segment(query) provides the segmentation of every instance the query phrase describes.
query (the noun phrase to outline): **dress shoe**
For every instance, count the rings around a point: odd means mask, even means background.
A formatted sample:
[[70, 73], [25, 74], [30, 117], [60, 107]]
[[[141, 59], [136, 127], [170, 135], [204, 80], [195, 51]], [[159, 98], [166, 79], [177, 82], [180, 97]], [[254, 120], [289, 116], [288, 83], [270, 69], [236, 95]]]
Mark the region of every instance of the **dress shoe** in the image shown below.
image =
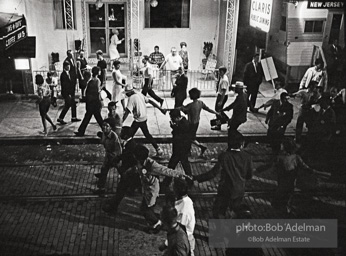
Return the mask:
[[211, 127], [211, 130], [221, 130], [221, 126], [213, 126], [215, 127]]
[[160, 224], [155, 227], [156, 228], [151, 227], [147, 227], [143, 230], [147, 233], [150, 234], [158, 234], [160, 231], [162, 227], [162, 225]]
[[83, 137], [85, 135], [79, 132], [74, 132], [75, 136], [79, 137]]
[[78, 122], [82, 120], [77, 118], [73, 118], [72, 117], [71, 122]]
[[62, 125], [68, 124], [62, 119], [58, 118], [57, 121], [58, 122]]

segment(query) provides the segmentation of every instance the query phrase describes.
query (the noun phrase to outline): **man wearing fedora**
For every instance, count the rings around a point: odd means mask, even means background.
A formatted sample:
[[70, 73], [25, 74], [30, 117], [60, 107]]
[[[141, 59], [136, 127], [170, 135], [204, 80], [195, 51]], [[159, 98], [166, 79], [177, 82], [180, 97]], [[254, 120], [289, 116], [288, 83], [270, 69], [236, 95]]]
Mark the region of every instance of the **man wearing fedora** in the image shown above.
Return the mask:
[[215, 111], [217, 112], [221, 112], [221, 114], [216, 116], [216, 120], [218, 120], [217, 124], [210, 129], [214, 130], [221, 130], [221, 125], [227, 121], [228, 120], [228, 116], [220, 110], [224, 109], [223, 108], [228, 98], [229, 85], [229, 81], [227, 75], [226, 76], [227, 68], [223, 66], [222, 66], [220, 67], [219, 68], [219, 79], [217, 83], [217, 87], [216, 89], [217, 93], [217, 97], [215, 105]]
[[128, 85], [125, 89], [125, 93], [128, 98], [128, 102], [123, 117], [123, 124], [131, 111], [133, 114], [133, 118], [134, 120], [131, 127], [130, 137], [133, 137], [139, 128], [141, 129], [144, 135], [153, 146], [157, 152], [157, 156], [161, 156], [163, 154], [163, 150], [158, 146], [155, 140], [148, 130], [147, 121], [147, 110], [146, 103], [149, 103], [159, 110], [164, 114], [167, 112], [159, 106], [153, 101], [149, 99], [141, 93], [136, 93], [132, 86]]
[[225, 107], [222, 111], [228, 111], [232, 109], [233, 109], [233, 114], [231, 118], [228, 122], [228, 135], [229, 137], [236, 132], [239, 126], [247, 121], [247, 94], [243, 91], [246, 87], [243, 82], [237, 81], [235, 85], [232, 85], [233, 88], [235, 88], [235, 93], [237, 93], [236, 99], [229, 106]]

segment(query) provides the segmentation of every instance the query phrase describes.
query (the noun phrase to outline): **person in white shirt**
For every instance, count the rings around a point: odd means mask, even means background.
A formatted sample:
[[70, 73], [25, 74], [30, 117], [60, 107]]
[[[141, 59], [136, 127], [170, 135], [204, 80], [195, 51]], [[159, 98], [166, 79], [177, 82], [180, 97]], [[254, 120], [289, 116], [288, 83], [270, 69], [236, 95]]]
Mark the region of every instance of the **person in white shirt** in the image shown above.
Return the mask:
[[161, 156], [163, 154], [163, 150], [158, 146], [155, 140], [150, 133], [148, 129], [147, 122], [147, 110], [146, 103], [149, 103], [160, 110], [164, 114], [167, 112], [164, 110], [153, 101], [144, 96], [142, 93], [138, 93], [134, 91], [134, 89], [130, 86], [126, 86], [125, 93], [128, 98], [128, 102], [123, 116], [123, 124], [131, 111], [133, 114], [133, 118], [134, 120], [131, 126], [131, 131], [129, 137], [133, 137], [139, 128], [141, 129], [144, 135], [153, 146], [157, 152], [157, 156]]
[[223, 123], [227, 123], [228, 118], [226, 114], [225, 113], [221, 111], [226, 103], [228, 98], [229, 86], [229, 82], [228, 78], [226, 74], [227, 70], [227, 68], [223, 66], [222, 66], [220, 67], [219, 68], [219, 79], [217, 83], [217, 89], [216, 87], [217, 94], [217, 98], [215, 104], [215, 112], [221, 112], [222, 115], [217, 115], [216, 118], [219, 122], [219, 123], [211, 128], [213, 130], [221, 130], [221, 126]]
[[324, 69], [324, 64], [323, 60], [319, 58], [320, 59], [316, 59], [315, 64], [315, 66], [309, 68], [304, 75], [301, 81], [299, 89], [307, 89], [311, 81], [317, 82], [318, 83], [318, 87], [322, 87], [326, 92], [327, 90], [327, 84], [328, 80], [327, 73]]
[[124, 86], [126, 85], [127, 77], [121, 73], [120, 68], [120, 61], [116, 60], [113, 63], [113, 70], [112, 72], [113, 82], [112, 101], [117, 102], [121, 101], [121, 103], [123, 107], [124, 110], [125, 108], [125, 103]]
[[[195, 213], [193, 205], [193, 201], [191, 199], [188, 195], [188, 183], [183, 179], [174, 179], [174, 183], [173, 187], [174, 193], [167, 195], [166, 201], [168, 205], [174, 206], [178, 213], [177, 220], [180, 224], [185, 225], [186, 231], [190, 245], [191, 255], [192, 256], [194, 255], [195, 243], [195, 239], [193, 234], [196, 222], [195, 217]], [[165, 243], [160, 246], [160, 250], [166, 249], [168, 245], [168, 241], [166, 239]]]
[[162, 107], [164, 100], [158, 96], [156, 94], [153, 90], [152, 88], [153, 84], [153, 70], [151, 65], [149, 62], [149, 57], [145, 55], [143, 58], [142, 62], [144, 66], [142, 70], [144, 78], [144, 84], [142, 89], [142, 93], [145, 97], [148, 93], [155, 101], [159, 102], [161, 107]]
[[170, 76], [172, 84], [173, 86], [174, 84], [174, 80], [175, 76], [178, 72], [178, 68], [181, 67], [184, 71], [183, 61], [181, 57], [177, 54], [177, 49], [174, 47], [171, 48], [171, 53], [166, 56], [165, 60], [162, 64], [160, 68], [161, 71], [166, 65], [166, 69], [169, 73], [170, 71]]

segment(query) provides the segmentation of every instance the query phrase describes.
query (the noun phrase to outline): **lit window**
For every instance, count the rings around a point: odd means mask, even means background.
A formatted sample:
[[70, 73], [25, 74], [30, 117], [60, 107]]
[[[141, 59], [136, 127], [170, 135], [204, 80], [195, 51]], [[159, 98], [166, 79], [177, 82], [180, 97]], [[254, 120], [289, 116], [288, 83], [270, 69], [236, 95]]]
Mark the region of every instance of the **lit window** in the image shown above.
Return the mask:
[[189, 28], [190, 22], [190, 0], [174, 0], [176, 1], [168, 0], [145, 0], [145, 27], [148, 28]]

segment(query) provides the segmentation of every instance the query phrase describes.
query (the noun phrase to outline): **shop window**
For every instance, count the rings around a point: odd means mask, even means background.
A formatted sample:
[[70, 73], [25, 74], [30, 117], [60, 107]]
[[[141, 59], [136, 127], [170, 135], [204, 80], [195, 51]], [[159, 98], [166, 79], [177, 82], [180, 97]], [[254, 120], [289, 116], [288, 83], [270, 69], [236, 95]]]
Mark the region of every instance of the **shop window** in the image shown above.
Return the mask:
[[168, 0], [145, 0], [145, 28], [189, 28], [190, 24], [190, 12], [191, 0], [174, 0], [176, 1]]
[[324, 21], [322, 20], [306, 20], [305, 22], [304, 33], [322, 33], [323, 31], [323, 27]]
[[280, 30], [282, 31], [286, 31], [286, 17], [285, 16], [281, 16]]
[[75, 22], [75, 5], [74, 0], [53, 0], [54, 12], [55, 24], [55, 28], [58, 29], [67, 29], [71, 30], [76, 29]]

